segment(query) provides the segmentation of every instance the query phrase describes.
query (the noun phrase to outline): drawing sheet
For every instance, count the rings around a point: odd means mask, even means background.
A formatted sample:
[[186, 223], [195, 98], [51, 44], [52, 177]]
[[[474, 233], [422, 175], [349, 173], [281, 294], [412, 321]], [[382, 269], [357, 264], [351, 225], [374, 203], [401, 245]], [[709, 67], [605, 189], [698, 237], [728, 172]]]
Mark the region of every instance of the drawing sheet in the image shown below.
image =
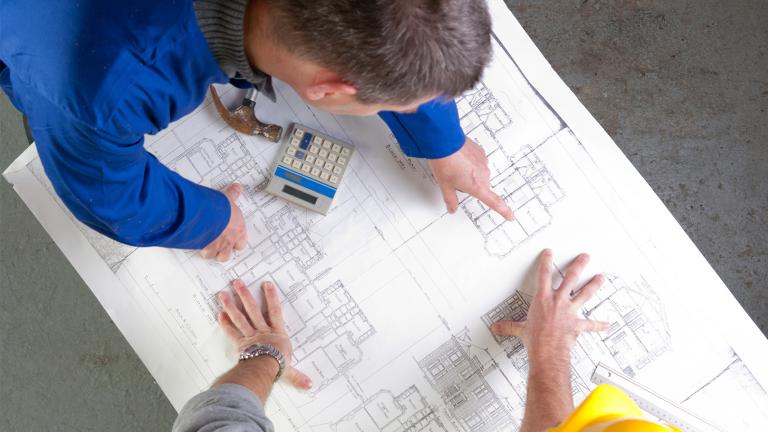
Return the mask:
[[[492, 0], [494, 60], [478, 86], [457, 100], [464, 130], [487, 151], [494, 189], [516, 209], [516, 221], [506, 222], [473, 198], [463, 195], [459, 212], [449, 216], [425, 161], [405, 157], [385, 125], [378, 119], [334, 116], [310, 108], [287, 86], [276, 82], [277, 104], [261, 98], [256, 106], [259, 118], [286, 126], [294, 120], [358, 147], [329, 216], [321, 217], [262, 192], [279, 146], [258, 138], [238, 134], [224, 125], [209, 101], [156, 136], [147, 137], [146, 147], [167, 165], [191, 180], [219, 189], [236, 180], [245, 186], [239, 203], [248, 223], [249, 246], [225, 264], [206, 262], [194, 252], [153, 248], [138, 249], [115, 243], [78, 223], [53, 193], [33, 145], [4, 172], [8, 180], [75, 267], [148, 368], [177, 410], [236, 361], [216, 323], [216, 294], [240, 277], [255, 291], [263, 280], [274, 280], [279, 287], [298, 368], [312, 376], [316, 387], [306, 394], [278, 384], [266, 406], [278, 430], [310, 432], [357, 431], [411, 431], [448, 432], [518, 430], [523, 413], [527, 367], [526, 353], [518, 339], [493, 337], [487, 326], [498, 319], [523, 319], [530, 300], [530, 284], [524, 283], [538, 253], [545, 247], [554, 248], [558, 272], [579, 252], [588, 251], [593, 257], [588, 273], [605, 272], [608, 283], [584, 309], [584, 316], [612, 323], [609, 332], [580, 336], [572, 357], [573, 398], [578, 402], [594, 387], [588, 380], [597, 362], [604, 362], [729, 430], [765, 430], [768, 424], [768, 342], [657, 197], [608, 136], [555, 73], [501, 0]], [[233, 103], [242, 95], [236, 89], [220, 87], [225, 99]]]

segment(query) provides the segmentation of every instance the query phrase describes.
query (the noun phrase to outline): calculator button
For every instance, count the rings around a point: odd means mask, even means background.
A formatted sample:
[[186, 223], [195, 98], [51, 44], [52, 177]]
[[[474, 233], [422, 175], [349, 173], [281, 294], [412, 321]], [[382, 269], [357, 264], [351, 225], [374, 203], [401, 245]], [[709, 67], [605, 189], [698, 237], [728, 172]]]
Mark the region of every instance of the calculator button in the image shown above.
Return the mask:
[[322, 167], [324, 165], [325, 161], [323, 159], [319, 158], [315, 160], [314, 164], [317, 166]]
[[292, 167], [297, 169], [301, 167], [302, 166], [302, 162], [300, 160], [296, 160], [292, 163]]
[[305, 159], [308, 163], [314, 163], [316, 159], [316, 157], [314, 155], [310, 154], [311, 155], [307, 155]]
[[327, 158], [328, 154], [328, 151], [324, 149], [323, 149], [319, 151], [319, 157], [326, 158]]
[[342, 166], [347, 164], [347, 158], [340, 156], [337, 160], [337, 164], [342, 165]]
[[294, 130], [294, 134], [293, 134], [295, 138], [300, 139], [304, 136], [304, 131], [298, 128]]
[[330, 141], [329, 140], [325, 140], [322, 145], [324, 149], [331, 149], [333, 145], [334, 144]]
[[328, 162], [324, 165], [324, 169], [329, 171], [333, 169], [334, 165], [332, 163]]
[[349, 148], [345, 147], [343, 149], [342, 147], [341, 154], [343, 156], [349, 156], [351, 154], [351, 150]]
[[298, 146], [300, 144], [301, 140], [299, 138], [295, 137], [291, 139], [291, 145], [296, 146]]
[[333, 168], [333, 173], [336, 174], [341, 174], [342, 172], [342, 168], [338, 166], [337, 166]]
[[338, 154], [336, 153], [332, 153], [328, 156], [328, 160], [332, 162], [336, 162], [338, 158]]
[[338, 176], [334, 175], [333, 175], [331, 176], [330, 177], [330, 182], [333, 184], [338, 184], [339, 180], [340, 180]]
[[297, 152], [297, 148], [295, 147], [288, 147], [287, 151], [286, 149], [286, 154], [290, 156], [294, 156], [296, 153]]
[[340, 152], [341, 150], [341, 146], [337, 144], [334, 144], [332, 147], [332, 151], [336, 152]]
[[316, 145], [321, 145], [323, 144], [323, 140], [321, 137], [315, 136], [313, 139], [312, 143]]
[[326, 172], [322, 172], [320, 175], [320, 178], [323, 180], [329, 180], [330, 174]]
[[319, 175], [321, 172], [320, 168], [314, 167], [311, 169], [311, 174], [314, 176], [319, 176]]
[[302, 159], [303, 160], [305, 158], [306, 152], [305, 150], [298, 150], [296, 153], [295, 157], [298, 159]]
[[319, 150], [319, 147], [312, 145], [309, 149], [310, 153], [315, 154], [317, 154]]
[[282, 161], [284, 164], [290, 166], [293, 160], [290, 156], [285, 156]]
[[301, 170], [304, 172], [305, 172], [309, 173], [312, 167], [313, 166], [307, 163], [305, 163], [301, 166]]

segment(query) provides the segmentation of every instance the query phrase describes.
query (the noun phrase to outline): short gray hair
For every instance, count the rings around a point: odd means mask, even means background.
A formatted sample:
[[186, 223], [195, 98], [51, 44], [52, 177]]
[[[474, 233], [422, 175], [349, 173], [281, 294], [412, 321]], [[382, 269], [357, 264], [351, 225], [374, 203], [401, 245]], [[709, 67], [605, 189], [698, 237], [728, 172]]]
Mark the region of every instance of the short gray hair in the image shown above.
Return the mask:
[[267, 0], [273, 21], [272, 31], [280, 44], [301, 57], [315, 62], [331, 70], [356, 87], [358, 100], [368, 103], [409, 103], [421, 98], [436, 95], [455, 97], [476, 85], [491, 57], [491, 20], [484, 0]]

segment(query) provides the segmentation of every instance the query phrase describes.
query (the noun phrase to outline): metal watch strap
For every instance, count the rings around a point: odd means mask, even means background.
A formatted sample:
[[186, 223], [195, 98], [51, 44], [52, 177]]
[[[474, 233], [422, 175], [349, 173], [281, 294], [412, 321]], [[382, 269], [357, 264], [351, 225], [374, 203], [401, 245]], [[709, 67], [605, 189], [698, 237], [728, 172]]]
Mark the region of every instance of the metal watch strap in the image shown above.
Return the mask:
[[275, 346], [268, 344], [262, 344], [258, 343], [250, 346], [240, 353], [239, 361], [243, 361], [263, 356], [268, 356], [273, 358], [278, 363], [279, 369], [275, 379], [276, 382], [283, 374], [285, 367], [285, 360], [282, 354]]

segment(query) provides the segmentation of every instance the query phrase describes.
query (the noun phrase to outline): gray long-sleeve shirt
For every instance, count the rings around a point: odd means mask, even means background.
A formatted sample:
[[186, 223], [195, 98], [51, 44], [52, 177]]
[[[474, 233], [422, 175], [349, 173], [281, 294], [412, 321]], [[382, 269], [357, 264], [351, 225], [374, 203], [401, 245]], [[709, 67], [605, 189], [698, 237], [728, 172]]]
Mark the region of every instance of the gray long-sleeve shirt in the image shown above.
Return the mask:
[[206, 391], [196, 396], [186, 403], [173, 425], [172, 432], [273, 432], [274, 428], [271, 422], [266, 416], [262, 402], [258, 398], [253, 392], [242, 386], [234, 384], [224, 384]]

